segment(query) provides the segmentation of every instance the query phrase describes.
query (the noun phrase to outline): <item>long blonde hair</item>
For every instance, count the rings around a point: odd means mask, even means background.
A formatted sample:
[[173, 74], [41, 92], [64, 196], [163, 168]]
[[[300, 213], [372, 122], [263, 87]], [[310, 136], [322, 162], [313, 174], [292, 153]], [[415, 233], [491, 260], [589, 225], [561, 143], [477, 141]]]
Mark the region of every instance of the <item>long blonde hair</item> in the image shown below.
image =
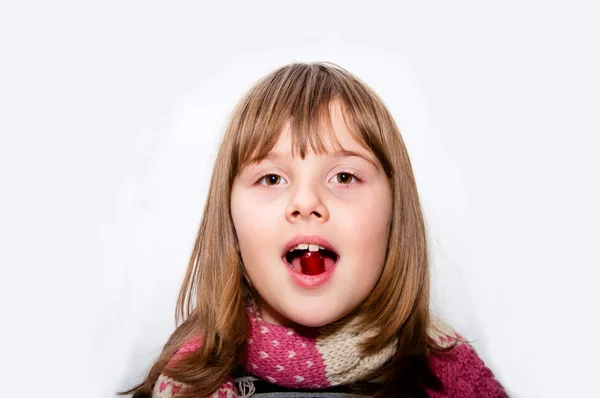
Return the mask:
[[[206, 396], [214, 392], [245, 357], [249, 325], [245, 305], [257, 295], [247, 278], [237, 247], [237, 240], [230, 212], [230, 200], [233, 181], [246, 164], [265, 157], [277, 142], [285, 123], [290, 122], [293, 151], [304, 157], [308, 150], [322, 154], [326, 149], [324, 142], [325, 134], [331, 134], [330, 106], [335, 100], [341, 105], [345, 122], [354, 139], [377, 157], [387, 175], [393, 194], [393, 211], [387, 252], [381, 278], [366, 300], [348, 316], [360, 319], [361, 325], [379, 330], [378, 334], [363, 344], [365, 354], [377, 351], [397, 340], [397, 351], [391, 362], [374, 374], [384, 385], [398, 383], [400, 371], [407, 372], [407, 358], [423, 358], [432, 351], [447, 351], [428, 337], [427, 331], [432, 324], [429, 307], [430, 289], [429, 265], [425, 226], [411, 163], [399, 130], [384, 103], [366, 84], [344, 69], [332, 63], [296, 63], [281, 67], [257, 82], [238, 103], [229, 120], [217, 156], [202, 219], [176, 307], [176, 328], [143, 382], [127, 393], [134, 393], [134, 397], [149, 396], [156, 380], [161, 372], [189, 386], [180, 392], [182, 397]], [[197, 337], [202, 339], [201, 349], [174, 363], [168, 362], [184, 342]], [[431, 370], [421, 362], [423, 377], [431, 379]]]

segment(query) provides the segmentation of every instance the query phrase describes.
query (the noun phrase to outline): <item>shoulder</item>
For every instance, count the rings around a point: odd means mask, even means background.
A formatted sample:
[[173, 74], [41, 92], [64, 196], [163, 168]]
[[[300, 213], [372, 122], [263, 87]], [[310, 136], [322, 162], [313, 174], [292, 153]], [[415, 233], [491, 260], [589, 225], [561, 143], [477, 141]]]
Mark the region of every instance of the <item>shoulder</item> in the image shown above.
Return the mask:
[[198, 350], [201, 346], [201, 341], [199, 337], [195, 337], [186, 341], [176, 352], [173, 356], [169, 362], [169, 366], [170, 365], [180, 360], [186, 356]]
[[448, 347], [457, 342], [456, 346], [448, 352], [435, 353], [430, 356], [430, 363], [432, 370], [441, 381], [444, 387], [443, 394], [431, 392], [431, 397], [462, 396], [493, 397], [509, 397], [501, 384], [497, 381], [492, 372], [478, 355], [473, 347], [449, 325], [439, 322], [434, 332], [430, 333], [430, 337], [443, 347]]
[[[152, 398], [176, 398], [184, 385], [161, 373], [154, 387], [152, 395]], [[232, 376], [227, 381], [220, 386], [218, 390], [212, 394], [207, 398], [233, 398], [238, 396]]]
[[169, 398], [173, 397], [180, 391], [184, 384], [178, 382], [171, 378], [161, 373], [158, 378], [155, 384], [153, 389], [152, 398]]
[[[178, 394], [185, 386], [183, 383], [177, 381], [161, 372], [154, 386], [152, 394], [152, 398], [176, 398]], [[169, 362], [170, 365], [180, 360], [191, 353], [197, 351], [201, 345], [201, 340], [198, 338], [193, 338], [184, 343], [175, 353]], [[237, 397], [233, 379], [230, 377], [226, 382], [222, 384], [218, 390], [213, 393], [210, 397], [219, 398]]]
[[[183, 386], [183, 384], [167, 376], [162, 372], [155, 383], [153, 390], [152, 398], [170, 398], [175, 396], [180, 391]], [[181, 359], [200, 348], [201, 342], [199, 338], [194, 338], [187, 341], [180, 347], [169, 361], [167, 365], [171, 365]]]

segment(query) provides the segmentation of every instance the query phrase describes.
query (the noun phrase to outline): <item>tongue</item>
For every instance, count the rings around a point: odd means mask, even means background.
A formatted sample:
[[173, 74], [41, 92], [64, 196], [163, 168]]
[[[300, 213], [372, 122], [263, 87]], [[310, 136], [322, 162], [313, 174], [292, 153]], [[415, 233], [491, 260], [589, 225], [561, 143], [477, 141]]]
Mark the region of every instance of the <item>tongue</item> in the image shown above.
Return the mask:
[[325, 272], [325, 258], [321, 253], [308, 251], [300, 258], [300, 262], [302, 273], [309, 275], [317, 275]]

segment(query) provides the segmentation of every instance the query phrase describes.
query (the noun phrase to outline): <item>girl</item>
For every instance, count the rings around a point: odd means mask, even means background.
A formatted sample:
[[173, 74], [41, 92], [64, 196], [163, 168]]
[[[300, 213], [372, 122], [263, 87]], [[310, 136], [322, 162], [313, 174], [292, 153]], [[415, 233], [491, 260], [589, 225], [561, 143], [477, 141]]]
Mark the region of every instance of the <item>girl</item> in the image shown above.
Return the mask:
[[468, 343], [430, 313], [428, 256], [425, 227], [409, 156], [393, 118], [378, 96], [350, 72], [330, 63], [290, 64], [271, 73], [252, 87], [233, 112], [220, 146], [201, 223], [177, 305], [177, 327], [142, 383], [126, 393], [135, 397], [334, 396], [362, 395], [388, 397], [501, 397], [507, 394]]

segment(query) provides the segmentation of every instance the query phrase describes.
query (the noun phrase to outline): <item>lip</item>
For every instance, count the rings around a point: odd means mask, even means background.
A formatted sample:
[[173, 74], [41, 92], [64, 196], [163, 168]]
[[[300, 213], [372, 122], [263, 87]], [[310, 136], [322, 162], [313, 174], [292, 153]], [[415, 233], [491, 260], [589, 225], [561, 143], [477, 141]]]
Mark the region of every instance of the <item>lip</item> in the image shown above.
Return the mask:
[[339, 255], [330, 243], [325, 239], [317, 235], [297, 235], [285, 244], [282, 256], [284, 258], [291, 248], [296, 246], [301, 243], [316, 244], [323, 247], [328, 250], [336, 254], [339, 261]]
[[320, 274], [316, 275], [306, 275], [298, 272], [291, 268], [284, 257], [281, 259], [285, 267], [288, 271], [293, 281], [298, 285], [303, 288], [316, 288], [326, 283], [333, 275], [337, 267], [339, 260], [339, 255], [338, 259], [332, 267], [328, 270]]

